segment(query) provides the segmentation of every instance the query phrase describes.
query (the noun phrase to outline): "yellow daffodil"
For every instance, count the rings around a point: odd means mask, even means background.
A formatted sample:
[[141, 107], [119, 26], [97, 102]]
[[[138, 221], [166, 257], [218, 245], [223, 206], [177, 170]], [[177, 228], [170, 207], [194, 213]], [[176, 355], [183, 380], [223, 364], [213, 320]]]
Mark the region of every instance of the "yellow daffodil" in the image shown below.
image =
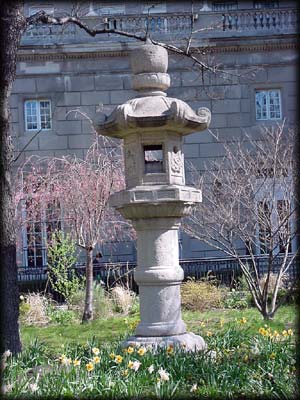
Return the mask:
[[172, 354], [174, 351], [174, 347], [171, 345], [169, 345], [166, 350], [167, 354]]
[[206, 335], [209, 337], [212, 336], [212, 332], [211, 331], [207, 331]]
[[100, 352], [99, 348], [95, 347], [92, 348], [92, 353], [96, 356], [98, 356]]
[[223, 326], [225, 322], [225, 321], [222, 317], [220, 320], [220, 326], [223, 327]]
[[94, 358], [93, 356], [93, 362], [96, 364], [100, 363], [100, 357], [99, 356], [95, 356]]
[[282, 333], [283, 336], [286, 337], [288, 336], [288, 331], [287, 330], [283, 330]]
[[128, 368], [132, 368], [133, 364], [133, 361], [130, 360], [127, 365]]
[[204, 321], [200, 322], [200, 327], [205, 327], [207, 325], [203, 322]]
[[114, 353], [110, 353], [109, 357], [112, 359], [115, 359], [115, 354]]
[[89, 372], [93, 370], [94, 368], [94, 367], [93, 363], [89, 362], [91, 363], [86, 364], [86, 370]]
[[249, 360], [249, 356], [247, 355], [245, 355], [244, 358], [244, 362], [247, 362]]
[[121, 372], [122, 376], [126, 376], [125, 377], [127, 376], [129, 372], [128, 369], [126, 369]]
[[262, 327], [260, 328], [259, 329], [259, 333], [263, 336], [267, 336], [268, 333], [266, 329]]
[[122, 362], [123, 358], [121, 355], [117, 355], [117, 357], [116, 355], [114, 361], [119, 364]]
[[294, 333], [292, 329], [288, 329], [287, 334], [288, 332], [288, 335], [292, 336]]
[[127, 353], [130, 354], [132, 354], [134, 352], [134, 348], [131, 346], [130, 345], [127, 349]]
[[276, 353], [272, 352], [270, 355], [270, 359], [275, 359], [276, 355]]
[[146, 348], [144, 347], [142, 347], [138, 349], [137, 352], [140, 356], [143, 356], [146, 352]]
[[248, 320], [244, 317], [242, 317], [239, 321], [240, 324], [245, 324], [247, 321]]
[[81, 362], [80, 360], [75, 359], [73, 362], [73, 364], [76, 368], [76, 366], [80, 366]]

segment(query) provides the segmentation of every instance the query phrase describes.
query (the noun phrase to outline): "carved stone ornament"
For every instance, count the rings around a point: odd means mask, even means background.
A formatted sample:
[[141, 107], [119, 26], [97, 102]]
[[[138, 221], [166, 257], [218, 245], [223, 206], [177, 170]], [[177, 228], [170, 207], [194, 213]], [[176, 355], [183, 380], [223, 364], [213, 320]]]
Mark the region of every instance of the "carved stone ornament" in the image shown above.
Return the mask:
[[176, 152], [172, 152], [171, 155], [171, 171], [176, 174], [179, 174], [179, 176], [182, 172], [182, 168], [183, 164], [182, 160], [182, 156], [180, 152], [174, 153]]

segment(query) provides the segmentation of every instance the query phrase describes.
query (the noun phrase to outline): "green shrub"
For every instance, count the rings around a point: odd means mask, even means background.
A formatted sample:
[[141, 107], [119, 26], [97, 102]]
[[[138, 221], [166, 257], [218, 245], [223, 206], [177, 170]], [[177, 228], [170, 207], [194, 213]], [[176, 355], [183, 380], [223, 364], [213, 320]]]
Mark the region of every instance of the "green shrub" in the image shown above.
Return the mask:
[[61, 230], [52, 234], [51, 240], [51, 244], [48, 248], [48, 255], [49, 279], [52, 286], [55, 291], [64, 297], [64, 298], [68, 303], [71, 296], [84, 288], [85, 277], [78, 277], [72, 268], [76, 260], [76, 249], [75, 242], [71, 239], [69, 235], [65, 235]]
[[50, 305], [47, 310], [47, 315], [49, 316], [51, 324], [52, 323], [62, 325], [70, 324], [76, 322], [77, 318], [76, 319], [76, 314], [74, 311], [65, 309], [59, 308], [56, 306]]
[[237, 291], [233, 290], [231, 291], [230, 291], [224, 296], [223, 305], [225, 308], [234, 309], [244, 309], [248, 307], [249, 305], [247, 294], [247, 292], [241, 291]]
[[[93, 293], [93, 301], [94, 315], [94, 319], [101, 318], [106, 318], [112, 315], [112, 310], [113, 306], [109, 298], [104, 289], [101, 285], [94, 282]], [[85, 294], [85, 290], [80, 290], [71, 295], [68, 302], [69, 308], [74, 311], [81, 315], [84, 309]]]
[[222, 306], [223, 293], [221, 289], [219, 289], [212, 283], [208, 281], [196, 281], [193, 279], [189, 278], [189, 280], [185, 282], [181, 285], [181, 291], [182, 305], [185, 309], [194, 311], [198, 310], [201, 311], [213, 308], [218, 308]]

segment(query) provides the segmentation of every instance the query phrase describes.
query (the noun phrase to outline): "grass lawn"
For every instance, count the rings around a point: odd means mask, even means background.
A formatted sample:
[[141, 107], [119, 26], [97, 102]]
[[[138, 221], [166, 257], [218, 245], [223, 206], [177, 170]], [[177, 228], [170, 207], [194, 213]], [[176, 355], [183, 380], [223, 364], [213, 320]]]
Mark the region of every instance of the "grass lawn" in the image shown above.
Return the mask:
[[[139, 314], [128, 317], [116, 317], [96, 320], [88, 324], [79, 324], [53, 325], [43, 327], [31, 326], [21, 326], [21, 334], [23, 346], [25, 349], [35, 338], [46, 343], [52, 353], [57, 355], [61, 352], [62, 345], [72, 344], [84, 344], [93, 338], [100, 342], [107, 342], [116, 341], [130, 330], [131, 324], [136, 324], [139, 319]], [[259, 312], [254, 308], [250, 308], [245, 310], [227, 309], [223, 310], [219, 309], [202, 312], [183, 311], [183, 318], [187, 325], [189, 331], [199, 334], [204, 337], [210, 332], [217, 335], [223, 325], [222, 329], [226, 329], [227, 324], [243, 317], [247, 319], [247, 329], [254, 334], [257, 333], [259, 328], [265, 324]], [[284, 329], [295, 328], [296, 307], [292, 306], [282, 306], [275, 315], [274, 320], [267, 323], [271, 328], [281, 332]]]

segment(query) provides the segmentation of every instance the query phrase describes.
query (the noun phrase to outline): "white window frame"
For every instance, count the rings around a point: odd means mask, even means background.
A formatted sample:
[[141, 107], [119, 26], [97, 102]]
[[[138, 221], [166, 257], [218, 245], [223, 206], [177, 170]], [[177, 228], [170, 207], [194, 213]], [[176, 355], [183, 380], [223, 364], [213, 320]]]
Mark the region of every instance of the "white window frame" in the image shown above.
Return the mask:
[[[36, 131], [41, 130], [45, 131], [50, 130], [52, 129], [52, 125], [51, 104], [51, 100], [49, 99], [37, 99], [39, 100], [33, 99], [27, 99], [24, 103], [25, 124], [25, 130], [28, 131]], [[42, 128], [41, 113], [41, 102], [49, 102], [50, 125], [50, 127], [48, 128]], [[28, 118], [29, 117], [27, 109], [27, 104], [29, 103], [36, 103], [36, 107], [37, 127], [35, 128], [29, 128], [28, 125], [29, 125]]]
[[[255, 91], [255, 111], [256, 119], [257, 121], [261, 121], [272, 120], [270, 121], [277, 120], [281, 120], [282, 118], [282, 105], [281, 94], [281, 90], [276, 88], [271, 88], [273, 89], [261, 89], [263, 90], [257, 89]], [[271, 115], [270, 94], [273, 92], [278, 92], [279, 116], [273, 117], [271, 117]], [[266, 97], [266, 115], [264, 116], [259, 116], [257, 104], [257, 96], [260, 94], [264, 94]]]

